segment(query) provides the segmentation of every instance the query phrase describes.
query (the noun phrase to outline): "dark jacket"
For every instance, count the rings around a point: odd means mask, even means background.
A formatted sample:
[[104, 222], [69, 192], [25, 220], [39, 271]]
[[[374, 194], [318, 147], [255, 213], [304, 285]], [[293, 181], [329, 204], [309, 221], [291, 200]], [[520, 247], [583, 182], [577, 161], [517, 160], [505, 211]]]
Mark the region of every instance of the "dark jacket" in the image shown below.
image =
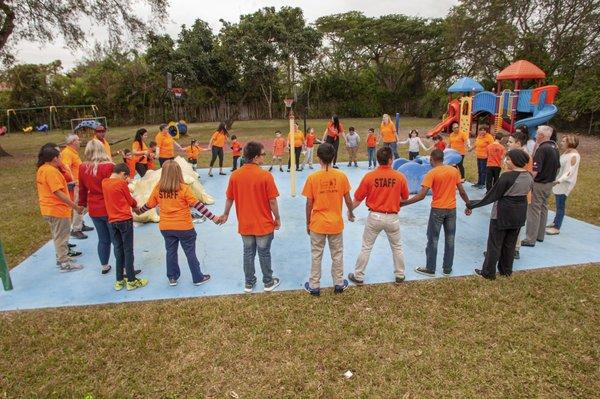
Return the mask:
[[533, 177], [528, 171], [510, 171], [502, 174], [497, 182], [490, 190], [483, 199], [472, 201], [466, 207], [472, 209], [494, 203], [492, 210], [491, 218], [497, 220], [497, 227], [502, 230], [511, 229], [517, 229], [521, 227], [525, 224], [527, 211], [527, 194], [531, 191], [533, 184]]

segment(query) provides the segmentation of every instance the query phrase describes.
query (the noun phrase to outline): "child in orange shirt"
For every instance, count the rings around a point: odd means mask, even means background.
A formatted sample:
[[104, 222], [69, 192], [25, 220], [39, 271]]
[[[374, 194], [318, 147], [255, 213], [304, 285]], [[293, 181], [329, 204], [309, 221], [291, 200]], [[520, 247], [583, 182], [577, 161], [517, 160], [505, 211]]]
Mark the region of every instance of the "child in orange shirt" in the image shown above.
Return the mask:
[[169, 280], [169, 285], [173, 286], [177, 285], [180, 274], [177, 255], [178, 248], [180, 243], [186, 256], [193, 280], [193, 285], [200, 285], [210, 280], [210, 275], [201, 273], [200, 264], [196, 255], [196, 248], [195, 244], [197, 235], [192, 223], [192, 218], [189, 208], [193, 207], [216, 224], [221, 224], [221, 217], [212, 214], [203, 203], [198, 200], [192, 192], [190, 187], [184, 183], [182, 171], [179, 165], [174, 160], [164, 161], [160, 180], [152, 192], [146, 204], [137, 211], [138, 215], [160, 205], [160, 215], [159, 228], [165, 240], [167, 271], [167, 276]]
[[157, 143], [154, 141], [150, 141], [149, 145], [148, 143], [149, 148], [148, 161], [147, 166], [148, 164], [148, 170], [155, 170], [155, 165], [154, 160], [156, 156], [156, 151]]
[[238, 166], [238, 161], [241, 155], [242, 149], [242, 145], [238, 140], [237, 142], [237, 137], [236, 135], [232, 135], [231, 140], [232, 140], [231, 145], [232, 154], [233, 158], [233, 165], [231, 171], [233, 171], [237, 170]]
[[370, 128], [368, 131], [367, 141], [368, 163], [368, 169], [376, 167], [376, 160], [375, 153], [376, 155], [377, 137], [374, 128]]
[[310, 128], [305, 138], [305, 146], [306, 150], [304, 159], [302, 164], [301, 171], [308, 162], [308, 167], [313, 170], [313, 157], [314, 145], [315, 143], [319, 144], [321, 140], [317, 140], [315, 133], [313, 128]]
[[345, 174], [331, 166], [335, 155], [335, 150], [332, 144], [324, 143], [317, 148], [317, 155], [321, 167], [320, 171], [315, 172], [308, 176], [302, 194], [307, 198], [306, 213], [307, 231], [310, 237], [312, 258], [310, 276], [309, 281], [305, 283], [304, 287], [306, 291], [315, 296], [320, 295], [321, 264], [325, 244], [328, 240], [332, 261], [331, 271], [334, 285], [334, 293], [342, 293], [348, 286], [348, 280], [343, 278], [343, 233], [342, 202], [345, 201], [348, 211], [348, 221], [354, 221], [354, 215], [352, 209], [352, 200], [350, 196], [350, 184]]
[[66, 179], [59, 169], [60, 161], [60, 153], [55, 144], [50, 143], [42, 147], [38, 155], [36, 183], [41, 214], [50, 225], [60, 272], [68, 272], [80, 270], [84, 267], [73, 263], [69, 255], [68, 242], [71, 229], [71, 209], [82, 215], [84, 208], [76, 205], [70, 197]]
[[190, 144], [191, 145], [185, 148], [188, 162], [192, 164], [193, 169], [195, 170], [197, 165], [197, 160], [201, 150], [199, 146], [197, 145], [197, 141], [194, 139], [192, 139]]
[[432, 138], [432, 139], [434, 143], [429, 149], [429, 150], [438, 149], [442, 151], [444, 151], [445, 150], [447, 146], [442, 135], [440, 133]]
[[[132, 212], [132, 208], [137, 208], [137, 204], [134, 198], [130, 194], [128, 186], [128, 182], [130, 175], [130, 167], [124, 163], [116, 164], [110, 177], [102, 181], [102, 191], [108, 215], [109, 227], [111, 230], [112, 240], [116, 262], [116, 281], [114, 287], [115, 290], [119, 291], [126, 287], [127, 291], [146, 286], [148, 283], [148, 279], [137, 279], [134, 267], [134, 252], [133, 250], [134, 238]], [[127, 279], [124, 279], [124, 270], [126, 271]]]
[[135, 166], [135, 160], [130, 149], [124, 149], [120, 151], [120, 152], [123, 158], [123, 162], [128, 166], [129, 170], [129, 175], [132, 179], [134, 178], [136, 173]]
[[282, 136], [280, 130], [275, 132], [276, 137], [273, 143], [273, 148], [272, 163], [269, 169], [270, 173], [272, 171], [276, 161], [278, 161], [279, 167], [280, 172], [283, 172], [282, 163], [286, 141]]
[[496, 133], [494, 138], [494, 142], [488, 145], [486, 149], [487, 153], [486, 183], [486, 192], [490, 190], [493, 185], [497, 182], [500, 176], [502, 162], [504, 157], [506, 153], [506, 148], [500, 143], [503, 137], [502, 133]]

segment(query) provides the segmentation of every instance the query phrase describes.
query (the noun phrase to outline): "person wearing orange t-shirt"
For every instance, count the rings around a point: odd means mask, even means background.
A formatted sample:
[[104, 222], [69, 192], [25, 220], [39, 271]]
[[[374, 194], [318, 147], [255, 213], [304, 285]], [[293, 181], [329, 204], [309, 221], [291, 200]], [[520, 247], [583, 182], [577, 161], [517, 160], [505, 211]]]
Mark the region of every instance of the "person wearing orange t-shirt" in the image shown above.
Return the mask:
[[[148, 279], [137, 279], [134, 267], [134, 237], [132, 212], [132, 208], [137, 208], [137, 203], [130, 193], [128, 186], [128, 181], [130, 177], [130, 166], [123, 163], [114, 166], [113, 172], [110, 177], [102, 181], [102, 191], [106, 207], [116, 263], [116, 281], [114, 287], [115, 290], [119, 291], [126, 287], [127, 291], [146, 286], [148, 283]], [[124, 270], [127, 276], [127, 282], [124, 278]]]
[[232, 172], [238, 169], [238, 161], [242, 154], [242, 149], [243, 147], [241, 143], [237, 140], [237, 136], [236, 135], [232, 135], [231, 139], [232, 161], [232, 168], [231, 170]]
[[156, 158], [158, 158], [161, 167], [166, 161], [175, 159], [175, 153], [178, 152], [185, 156], [185, 151], [174, 139], [169, 132], [167, 124], [164, 123], [159, 126], [159, 133], [156, 135], [155, 140], [157, 145], [156, 148]]
[[428, 150], [437, 149], [444, 151], [447, 147], [443, 137], [441, 134], [435, 135], [432, 139], [434, 143]]
[[160, 180], [153, 190], [145, 205], [137, 210], [136, 214], [142, 214], [156, 206], [160, 206], [160, 213], [159, 228], [165, 241], [166, 252], [167, 274], [170, 286], [177, 286], [180, 275], [177, 252], [180, 244], [186, 256], [193, 280], [193, 285], [200, 285], [210, 280], [210, 275], [201, 273], [200, 264], [196, 255], [196, 240], [197, 234], [193, 227], [191, 214], [189, 208], [192, 207], [199, 211], [202, 215], [211, 220], [216, 224], [221, 224], [221, 218], [211, 213], [202, 202], [197, 199], [189, 186], [185, 184], [181, 168], [174, 160], [168, 160], [163, 164]]
[[225, 123], [221, 122], [218, 127], [217, 131], [214, 132], [210, 140], [209, 144], [209, 148], [212, 152], [212, 157], [210, 163], [209, 169], [208, 176], [212, 177], [212, 169], [215, 162], [218, 157], [219, 161], [219, 168], [220, 170], [219, 175], [227, 175], [223, 171], [223, 167], [224, 147], [228, 139], [229, 135], [228, 131], [226, 127]]
[[[74, 203], [77, 203], [79, 198], [79, 190], [78, 186], [79, 178], [79, 167], [82, 163], [78, 150], [80, 143], [79, 137], [73, 133], [66, 138], [66, 146], [61, 152], [60, 159], [63, 165], [70, 171], [73, 183], [69, 185], [69, 192]], [[71, 232], [71, 236], [78, 239], [84, 239], [88, 237], [83, 232], [95, 230], [91, 227], [85, 226], [83, 220], [83, 215], [76, 212], [73, 215]]]
[[273, 276], [270, 247], [274, 237], [274, 231], [279, 229], [281, 224], [277, 200], [279, 194], [272, 175], [260, 167], [264, 164], [266, 153], [262, 144], [251, 140], [244, 148], [244, 156], [246, 163], [231, 175], [226, 192], [226, 202], [224, 212], [220, 219], [223, 223], [227, 221], [232, 206], [234, 202], [238, 221], [238, 233], [242, 236], [243, 248], [243, 263], [245, 280], [244, 291], [248, 293], [252, 292], [257, 282], [255, 274], [255, 258], [257, 251], [263, 278], [264, 291], [273, 291], [280, 283], [280, 279]]
[[384, 114], [382, 118], [382, 122], [380, 126], [380, 137], [383, 143], [383, 146], [388, 147], [392, 150], [393, 155], [395, 160], [400, 157], [397, 151], [397, 147], [399, 139], [394, 122], [393, 122], [388, 114]]
[[473, 188], [484, 188], [486, 185], [486, 179], [487, 157], [488, 157], [487, 150], [488, 146], [494, 142], [494, 138], [489, 132], [487, 126], [483, 125], [479, 127], [477, 136], [475, 140], [474, 147], [477, 160], [478, 178], [477, 182], [473, 184]]
[[273, 149], [271, 167], [270, 165], [269, 172], [272, 171], [276, 161], [278, 161], [279, 167], [280, 172], [283, 172], [282, 163], [286, 141], [282, 136], [281, 131], [275, 131], [275, 138], [273, 142]]
[[108, 156], [112, 159], [112, 154], [110, 144], [106, 138], [106, 134], [107, 128], [102, 125], [98, 125], [95, 129], [94, 138], [100, 142], [101, 142]]
[[354, 195], [353, 209], [356, 209], [366, 198], [366, 203], [369, 213], [364, 230], [361, 250], [356, 262], [354, 273], [348, 274], [348, 279], [358, 285], [362, 285], [364, 281], [364, 272], [368, 263], [372, 248], [381, 231], [385, 231], [391, 248], [394, 267], [395, 283], [401, 283], [405, 280], [403, 252], [401, 241], [399, 212], [400, 208], [400, 201], [408, 199], [409, 195], [408, 183], [404, 175], [392, 168], [393, 156], [391, 149], [387, 147], [382, 147], [377, 152], [377, 159], [380, 166], [375, 170], [366, 174], [361, 181]]
[[149, 167], [150, 150], [146, 142], [148, 134], [146, 128], [141, 128], [136, 131], [134, 140], [132, 146], [131, 151], [133, 156], [135, 169], [140, 176], [140, 177], [144, 177]]
[[198, 161], [198, 157], [201, 151], [200, 147], [195, 139], [191, 139], [190, 146], [183, 148], [186, 152], [187, 160], [192, 166], [195, 171], [196, 167]]
[[443, 275], [451, 275], [454, 256], [454, 243], [456, 227], [456, 193], [457, 189], [465, 204], [470, 202], [461, 182], [461, 177], [457, 169], [451, 166], [443, 164], [444, 154], [440, 149], [434, 149], [430, 156], [432, 168], [423, 179], [421, 191], [416, 195], [401, 203], [404, 206], [420, 201], [426, 197], [428, 191], [432, 190], [432, 200], [427, 232], [426, 267], [417, 267], [414, 271], [427, 276], [435, 276], [438, 242], [441, 229], [444, 228], [445, 244], [443, 263]]
[[491, 188], [499, 179], [504, 157], [506, 153], [506, 148], [500, 143], [503, 138], [502, 133], [496, 133], [494, 138], [494, 142], [487, 147], [487, 157], [486, 180], [486, 191], [489, 191]]
[[157, 147], [157, 143], [154, 141], [150, 141], [148, 145], [148, 161], [147, 166], [148, 164], [148, 170], [155, 170], [155, 163]]
[[68, 243], [71, 227], [71, 209], [82, 214], [84, 209], [71, 200], [65, 178], [59, 169], [60, 159], [60, 153], [54, 144], [50, 143], [42, 147], [38, 155], [36, 179], [36, 184], [40, 209], [41, 214], [50, 226], [60, 272], [68, 272], [81, 270], [84, 266], [74, 264], [69, 256]]
[[342, 204], [344, 200], [348, 209], [348, 221], [354, 221], [354, 217], [350, 192], [351, 187], [347, 177], [344, 173], [331, 167], [335, 154], [333, 145], [325, 143], [318, 147], [317, 152], [321, 170], [310, 174], [305, 183], [302, 193], [307, 199], [306, 204], [306, 217], [307, 229], [311, 242], [311, 268], [309, 281], [304, 284], [305, 290], [316, 297], [320, 294], [321, 265], [325, 245], [328, 240], [332, 263], [331, 270], [334, 286], [334, 293], [342, 293], [348, 286], [348, 281], [343, 278], [343, 231], [344, 225], [342, 215]]
[[301, 169], [304, 169], [304, 167], [308, 162], [308, 167], [313, 170], [313, 159], [314, 143], [320, 143], [320, 141], [316, 140], [316, 136], [313, 128], [310, 128], [305, 138], [305, 146], [306, 150], [304, 159], [302, 165]]
[[328, 123], [323, 135], [322, 141], [330, 144], [334, 147], [335, 153], [333, 160], [332, 167], [336, 169], [338, 168], [337, 163], [337, 159], [339, 147], [340, 136], [344, 136], [344, 128], [339, 119], [338, 115], [333, 115], [331, 119]]
[[369, 128], [366, 143], [367, 143], [368, 161], [368, 169], [375, 168], [376, 166], [376, 148], [378, 140], [374, 128]]
[[464, 158], [467, 152], [471, 150], [471, 145], [469, 135], [468, 133], [462, 133], [459, 131], [459, 127], [458, 123], [452, 123], [452, 131], [449, 136], [449, 144], [450, 148], [456, 150], [461, 156], [461, 160], [456, 166], [460, 172], [461, 180], [464, 181], [465, 179]]
[[135, 165], [135, 160], [133, 155], [132, 154], [131, 150], [127, 149], [124, 149], [119, 151], [121, 154], [123, 158], [123, 163], [124, 163], [128, 166], [129, 170], [129, 176], [131, 176], [131, 178], [135, 177], [136, 172]]

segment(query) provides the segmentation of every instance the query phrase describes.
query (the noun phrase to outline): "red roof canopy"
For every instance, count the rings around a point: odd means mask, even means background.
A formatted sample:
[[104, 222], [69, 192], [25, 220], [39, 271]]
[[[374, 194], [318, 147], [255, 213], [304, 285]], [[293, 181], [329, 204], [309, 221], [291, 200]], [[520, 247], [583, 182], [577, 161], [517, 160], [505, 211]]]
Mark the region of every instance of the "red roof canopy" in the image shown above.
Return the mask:
[[543, 79], [547, 76], [540, 68], [528, 61], [524, 60], [520, 60], [510, 65], [500, 72], [497, 76], [497, 80], [507, 80], [530, 79]]

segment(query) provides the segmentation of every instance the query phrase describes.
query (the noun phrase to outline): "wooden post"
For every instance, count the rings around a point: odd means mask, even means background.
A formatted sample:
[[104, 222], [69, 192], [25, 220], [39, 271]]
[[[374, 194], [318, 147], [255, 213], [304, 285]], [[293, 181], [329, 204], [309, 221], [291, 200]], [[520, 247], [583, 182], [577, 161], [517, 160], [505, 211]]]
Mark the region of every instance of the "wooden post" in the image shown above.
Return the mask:
[[292, 108], [293, 99], [289, 98], [284, 100], [287, 109], [289, 109], [289, 128], [288, 139], [289, 145], [290, 167], [291, 186], [290, 188], [292, 197], [295, 197], [297, 192], [296, 183], [296, 169], [295, 150], [294, 145], [295, 123], [295, 119]]

